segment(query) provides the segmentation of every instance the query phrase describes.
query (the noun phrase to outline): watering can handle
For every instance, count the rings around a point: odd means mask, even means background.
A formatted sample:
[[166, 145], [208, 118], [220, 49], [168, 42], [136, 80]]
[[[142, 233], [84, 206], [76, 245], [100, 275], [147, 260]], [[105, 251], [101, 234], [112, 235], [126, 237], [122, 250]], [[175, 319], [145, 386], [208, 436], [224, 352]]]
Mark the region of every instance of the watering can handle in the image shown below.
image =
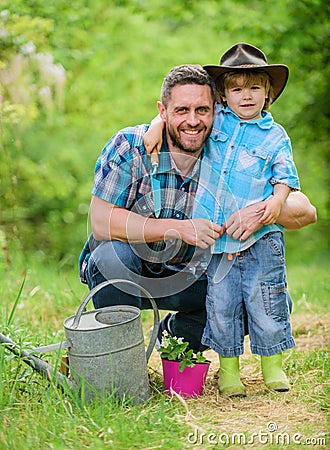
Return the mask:
[[121, 283], [132, 285], [137, 288], [144, 293], [149, 300], [151, 304], [153, 310], [154, 316], [154, 323], [153, 330], [151, 335], [150, 340], [146, 353], [146, 358], [148, 362], [149, 359], [156, 342], [158, 334], [159, 326], [159, 313], [157, 305], [155, 301], [151, 295], [147, 290], [133, 282], [129, 280], [119, 279], [111, 279], [113, 280], [108, 280], [101, 283], [92, 289], [82, 302], [76, 313], [74, 320], [72, 324], [72, 328], [75, 329], [78, 327], [81, 317], [90, 299], [99, 291], [105, 287], [109, 285]]

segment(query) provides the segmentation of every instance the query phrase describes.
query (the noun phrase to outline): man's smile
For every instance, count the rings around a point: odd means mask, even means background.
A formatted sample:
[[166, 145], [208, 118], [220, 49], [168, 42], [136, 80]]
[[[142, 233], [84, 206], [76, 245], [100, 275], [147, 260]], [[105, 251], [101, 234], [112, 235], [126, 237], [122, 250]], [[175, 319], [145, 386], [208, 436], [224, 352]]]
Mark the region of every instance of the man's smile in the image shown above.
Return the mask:
[[192, 136], [196, 136], [204, 130], [200, 129], [188, 129], [182, 128], [184, 129], [180, 129], [180, 133], [181, 132], [187, 135]]
[[200, 130], [183, 130], [183, 132], [186, 132], [184, 133], [194, 135], [200, 132], [198, 131]]

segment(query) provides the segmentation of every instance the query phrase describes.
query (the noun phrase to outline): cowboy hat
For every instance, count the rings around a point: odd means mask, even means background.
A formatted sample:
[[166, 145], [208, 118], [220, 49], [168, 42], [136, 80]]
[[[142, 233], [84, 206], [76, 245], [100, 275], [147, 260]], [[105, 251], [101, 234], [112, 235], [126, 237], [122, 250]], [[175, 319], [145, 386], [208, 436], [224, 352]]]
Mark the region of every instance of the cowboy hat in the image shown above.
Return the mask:
[[272, 99], [272, 103], [278, 98], [284, 89], [288, 79], [289, 71], [287, 66], [278, 64], [272, 65], [268, 65], [267, 59], [264, 53], [256, 47], [246, 43], [238, 43], [225, 52], [220, 59], [220, 65], [205, 65], [203, 67], [215, 81], [222, 75], [227, 72], [239, 70], [254, 69], [262, 70], [269, 74], [271, 83], [274, 93], [274, 98]]

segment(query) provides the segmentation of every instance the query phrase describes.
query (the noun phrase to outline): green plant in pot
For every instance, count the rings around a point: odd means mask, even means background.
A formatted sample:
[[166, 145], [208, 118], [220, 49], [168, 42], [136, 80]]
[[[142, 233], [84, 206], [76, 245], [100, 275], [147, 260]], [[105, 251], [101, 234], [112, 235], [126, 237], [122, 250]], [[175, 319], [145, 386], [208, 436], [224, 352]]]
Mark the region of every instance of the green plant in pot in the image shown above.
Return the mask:
[[195, 353], [192, 349], [188, 349], [189, 342], [185, 342], [183, 338], [179, 338], [169, 335], [168, 331], [163, 331], [161, 345], [158, 350], [161, 356], [163, 369], [165, 390], [170, 394], [174, 391], [182, 396], [190, 396], [201, 395], [210, 363], [199, 351]]
[[188, 349], [189, 342], [185, 342], [183, 338], [179, 338], [171, 336], [165, 329], [162, 334], [162, 339], [160, 348], [158, 350], [162, 359], [166, 359], [172, 361], [179, 361], [179, 371], [183, 372], [185, 367], [193, 367], [197, 363], [209, 363], [209, 361], [203, 356], [201, 352], [194, 353], [192, 349]]

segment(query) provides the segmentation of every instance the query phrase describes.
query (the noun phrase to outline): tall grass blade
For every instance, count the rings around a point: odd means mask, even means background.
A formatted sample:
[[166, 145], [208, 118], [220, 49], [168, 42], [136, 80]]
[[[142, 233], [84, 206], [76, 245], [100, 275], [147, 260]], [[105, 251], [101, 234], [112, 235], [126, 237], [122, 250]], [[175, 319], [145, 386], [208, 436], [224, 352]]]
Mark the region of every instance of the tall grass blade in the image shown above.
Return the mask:
[[26, 279], [26, 274], [25, 272], [19, 291], [17, 295], [13, 306], [8, 319], [7, 326], [8, 327], [12, 324], [14, 317], [15, 312], [17, 308], [18, 303], [21, 296]]

